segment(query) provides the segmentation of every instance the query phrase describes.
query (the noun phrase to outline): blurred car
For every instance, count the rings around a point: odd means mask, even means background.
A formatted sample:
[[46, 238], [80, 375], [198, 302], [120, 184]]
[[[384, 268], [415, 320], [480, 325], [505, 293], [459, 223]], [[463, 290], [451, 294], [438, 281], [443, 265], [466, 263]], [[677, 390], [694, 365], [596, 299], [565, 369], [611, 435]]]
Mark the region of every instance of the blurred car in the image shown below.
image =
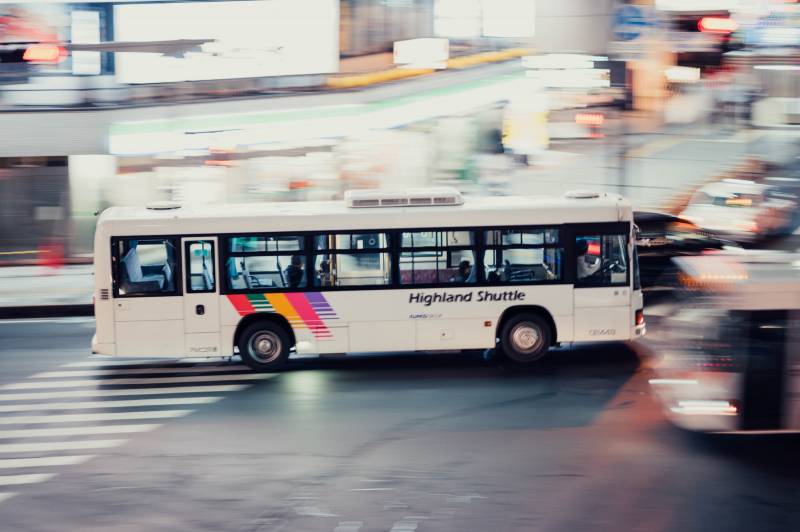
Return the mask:
[[677, 258], [684, 291], [677, 311], [664, 324], [665, 339], [660, 349], [662, 358], [656, 369], [656, 378], [650, 380], [652, 389], [663, 404], [666, 415], [678, 426], [694, 431], [736, 433], [800, 432], [800, 270], [800, 255], [773, 251], [753, 251], [747, 253]]
[[728, 179], [704, 185], [693, 195], [687, 207], [679, 214], [702, 229], [738, 242], [753, 242], [765, 237], [782, 234], [789, 230], [796, 217], [797, 203], [772, 184], [762, 183], [747, 180]]
[[670, 214], [656, 212], [636, 211], [633, 217], [638, 230], [636, 242], [640, 268], [641, 282], [643, 289], [652, 291], [676, 288], [677, 282], [677, 268], [671, 260], [676, 257], [698, 255], [711, 250], [720, 250], [728, 246], [734, 246], [734, 243], [717, 237], [701, 229], [690, 221]]

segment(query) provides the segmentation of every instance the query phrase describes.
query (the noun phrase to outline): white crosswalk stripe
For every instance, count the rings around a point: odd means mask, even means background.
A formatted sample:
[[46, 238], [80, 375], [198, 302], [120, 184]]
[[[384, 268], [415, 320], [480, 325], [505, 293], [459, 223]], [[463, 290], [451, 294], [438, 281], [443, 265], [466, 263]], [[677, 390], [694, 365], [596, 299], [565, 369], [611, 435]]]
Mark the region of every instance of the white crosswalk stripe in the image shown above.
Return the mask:
[[44, 437], [53, 437], [95, 435], [104, 434], [122, 434], [148, 432], [156, 429], [162, 426], [161, 424], [133, 424], [131, 425], [110, 425], [50, 428], [36, 428], [4, 430], [0, 430], [0, 439], [14, 439]]
[[187, 373], [209, 373], [242, 372], [251, 372], [247, 366], [239, 365], [234, 366], [219, 366], [215, 367], [203, 366], [149, 368], [137, 368], [85, 370], [75, 370], [53, 371], [38, 373], [29, 378], [33, 379], [56, 378], [84, 377], [107, 376], [115, 376], [133, 374], [137, 374], [141, 375], [152, 374]]
[[[0, 386], [0, 471], [13, 474], [0, 474], [0, 486], [20, 486], [48, 481], [59, 474], [59, 468], [82, 464], [103, 454], [103, 450], [118, 447], [136, 435], [153, 431], [163, 426], [162, 420], [174, 419], [189, 415], [198, 407], [222, 401], [229, 393], [243, 390], [277, 375], [252, 373], [246, 366], [227, 362], [210, 362], [206, 359], [185, 360], [141, 359], [91, 359], [68, 363], [52, 370], [38, 373], [25, 380]], [[0, 503], [24, 492], [22, 488], [12, 491], [0, 491]]]
[[56, 381], [28, 381], [9, 384], [2, 386], [0, 390], [13, 390], [59, 388], [84, 387], [102, 385], [126, 385], [161, 384], [175, 384], [195, 382], [249, 381], [254, 380], [264, 380], [274, 376], [269, 374], [243, 374], [239, 375], [213, 375], [174, 377], [136, 378], [112, 379], [72, 380]]
[[95, 455], [66, 455], [62, 456], [57, 456], [30, 458], [22, 458], [0, 459], [0, 469], [14, 469], [36, 467], [45, 467], [69, 465], [76, 465], [81, 464], [95, 457]]
[[51, 392], [5, 393], [0, 393], [0, 401], [18, 401], [77, 398], [158, 395], [206, 393], [241, 391], [248, 388], [251, 384], [234, 384], [230, 385], [185, 386], [175, 387], [141, 388], [75, 390]]
[[98, 449], [116, 447], [128, 441], [124, 439], [113, 439], [111, 440], [95, 440], [73, 441], [49, 442], [42, 442], [11, 444], [0, 444], [0, 453], [21, 453], [44, 452], [71, 450]]
[[0, 486], [17, 485], [37, 483], [47, 481], [57, 475], [53, 473], [42, 473], [38, 474], [30, 474], [16, 475], [0, 476]]
[[62, 423], [124, 420], [145, 419], [152, 419], [175, 418], [184, 416], [192, 412], [192, 410], [161, 410], [159, 411], [125, 412], [107, 413], [67, 414], [36, 416], [20, 416], [0, 417], [0, 424], [5, 425]]
[[224, 359], [175, 359], [153, 358], [137, 358], [119, 359], [115, 357], [97, 357], [65, 364], [60, 367], [86, 367], [109, 366], [148, 365], [163, 367], [178, 366], [193, 366], [203, 364], [209, 366], [220, 365]]
[[58, 410], [79, 410], [90, 409], [162, 406], [209, 404], [222, 400], [222, 396], [202, 396], [200, 397], [192, 397], [149, 399], [121, 400], [95, 401], [51, 403], [20, 404], [0, 405], [0, 413]]

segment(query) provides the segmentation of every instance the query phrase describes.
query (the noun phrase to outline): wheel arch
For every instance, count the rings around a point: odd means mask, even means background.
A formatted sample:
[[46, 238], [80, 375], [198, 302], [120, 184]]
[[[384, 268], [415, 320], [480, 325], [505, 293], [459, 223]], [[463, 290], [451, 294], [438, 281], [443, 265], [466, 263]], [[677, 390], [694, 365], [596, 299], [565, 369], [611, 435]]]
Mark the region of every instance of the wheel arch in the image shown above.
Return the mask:
[[233, 343], [234, 347], [238, 346], [242, 331], [254, 323], [263, 322], [268, 322], [280, 325], [285, 329], [290, 339], [290, 348], [296, 346], [296, 339], [294, 331], [286, 318], [280, 314], [268, 312], [256, 312], [242, 318], [237, 325], [233, 338]]
[[500, 337], [503, 327], [508, 320], [517, 315], [524, 313], [528, 313], [537, 315], [544, 319], [550, 328], [551, 332], [550, 346], [555, 346], [558, 342], [558, 331], [554, 320], [550, 312], [544, 307], [537, 305], [519, 305], [507, 308], [501, 315], [498, 321], [495, 334], [496, 339]]

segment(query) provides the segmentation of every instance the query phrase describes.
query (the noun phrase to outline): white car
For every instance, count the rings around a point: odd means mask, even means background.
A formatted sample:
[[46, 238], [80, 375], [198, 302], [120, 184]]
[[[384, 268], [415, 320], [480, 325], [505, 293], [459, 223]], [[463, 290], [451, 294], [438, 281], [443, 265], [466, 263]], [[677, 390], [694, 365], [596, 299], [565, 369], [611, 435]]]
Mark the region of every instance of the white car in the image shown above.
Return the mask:
[[705, 230], [736, 241], [753, 241], [761, 237], [777, 234], [788, 228], [792, 221], [795, 202], [772, 194], [773, 186], [746, 180], [727, 179], [721, 181], [710, 183], [700, 188], [692, 197], [689, 203], [679, 216], [688, 220]]

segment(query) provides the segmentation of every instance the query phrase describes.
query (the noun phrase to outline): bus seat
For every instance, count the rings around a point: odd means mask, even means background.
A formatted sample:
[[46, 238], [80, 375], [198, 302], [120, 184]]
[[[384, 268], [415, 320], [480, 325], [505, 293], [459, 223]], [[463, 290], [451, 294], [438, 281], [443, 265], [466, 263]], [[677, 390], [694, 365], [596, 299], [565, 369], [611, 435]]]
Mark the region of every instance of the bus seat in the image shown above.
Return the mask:
[[138, 255], [135, 248], [128, 251], [122, 260], [123, 283], [127, 283], [127, 291], [132, 292], [155, 292], [163, 290], [168, 270], [168, 265], [164, 264], [167, 271], [160, 274], [144, 274], [142, 268]]

